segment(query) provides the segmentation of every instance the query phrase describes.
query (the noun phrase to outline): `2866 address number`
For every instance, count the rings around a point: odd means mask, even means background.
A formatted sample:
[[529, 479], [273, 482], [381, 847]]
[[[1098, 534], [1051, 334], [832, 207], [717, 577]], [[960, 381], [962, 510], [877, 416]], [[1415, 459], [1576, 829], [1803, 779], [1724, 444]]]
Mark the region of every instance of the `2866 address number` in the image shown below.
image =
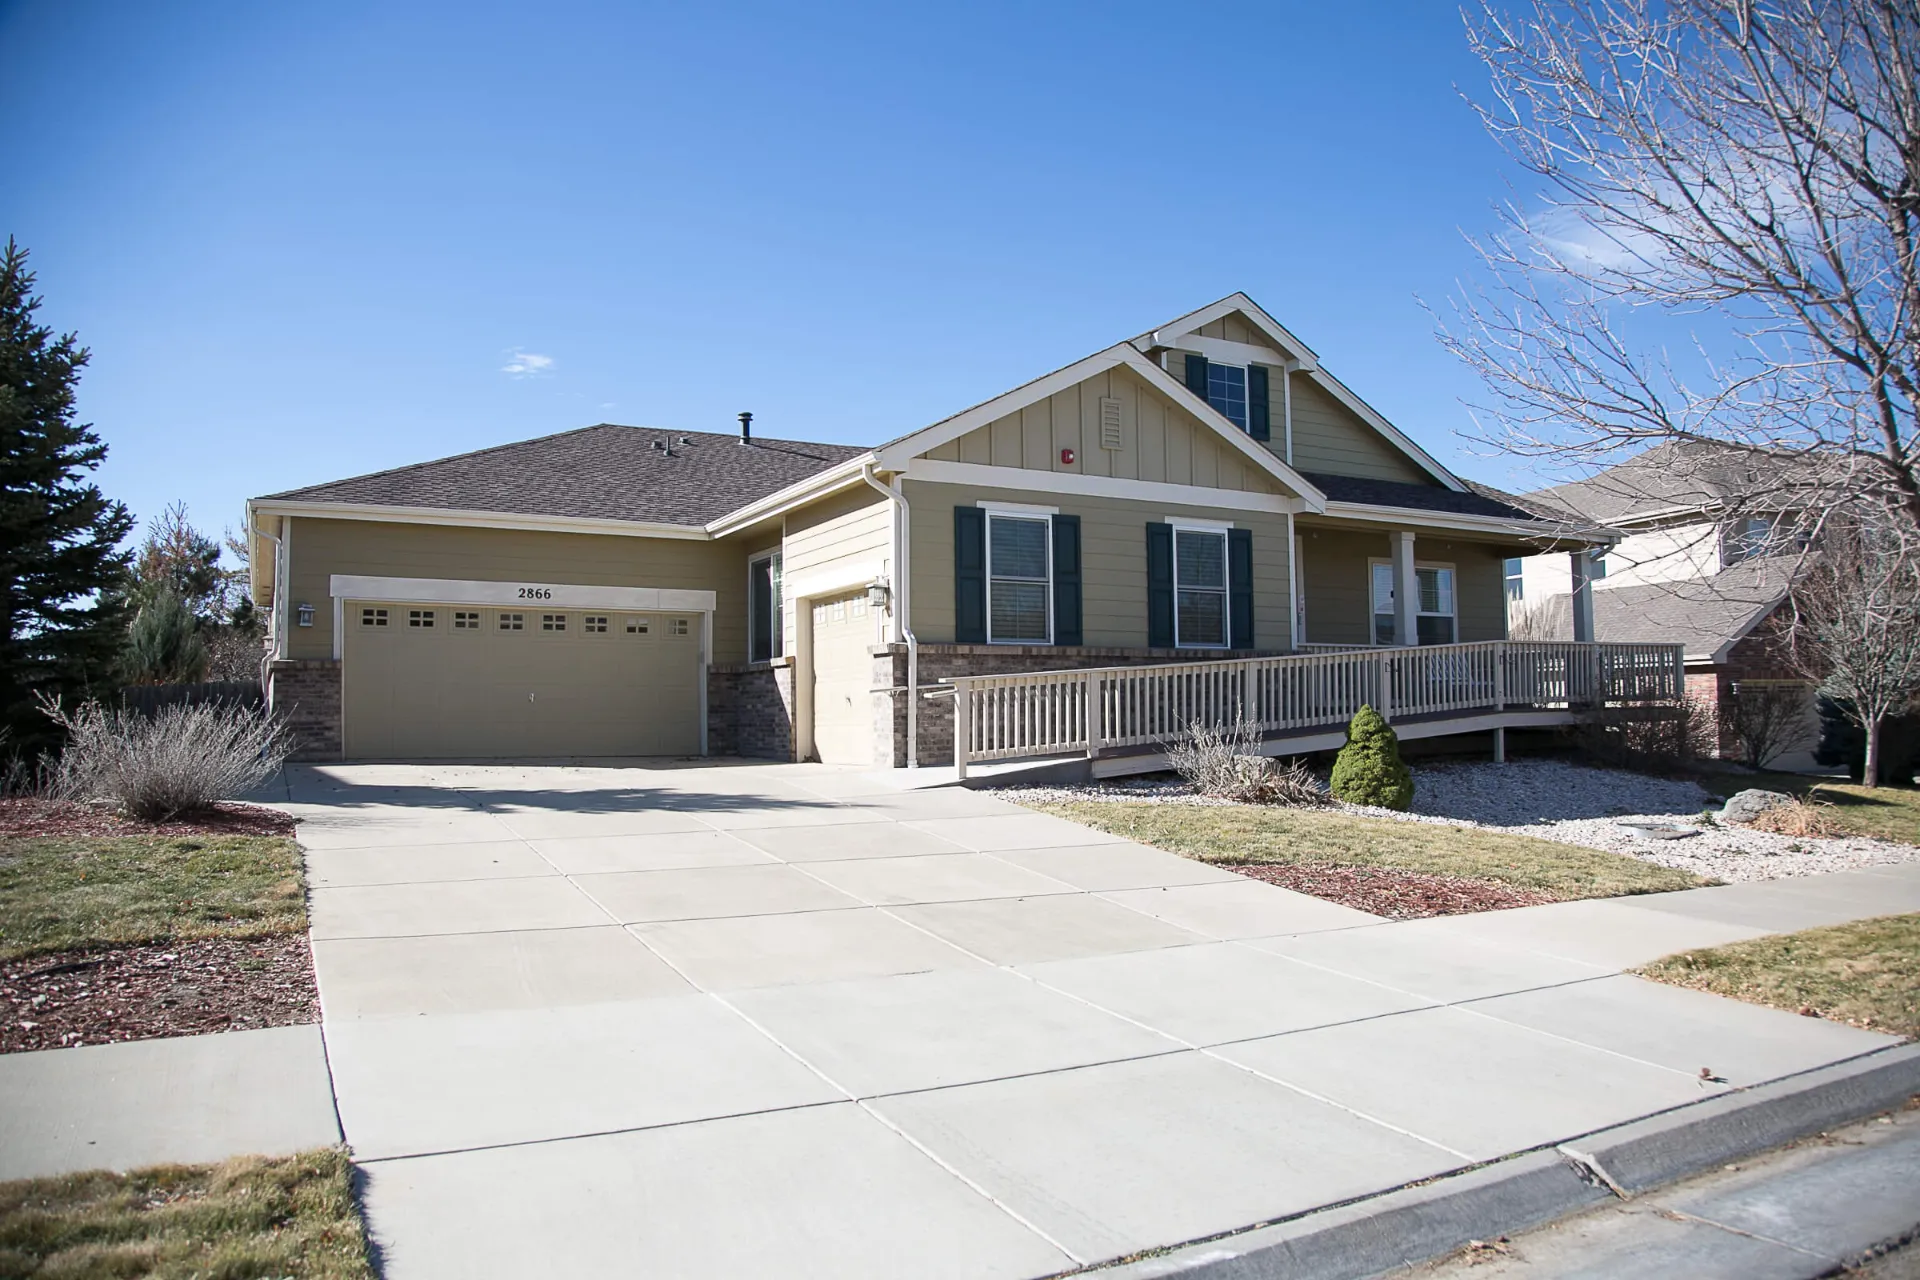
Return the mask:
[[522, 586], [517, 589], [517, 598], [525, 600], [550, 600], [553, 594], [551, 588]]

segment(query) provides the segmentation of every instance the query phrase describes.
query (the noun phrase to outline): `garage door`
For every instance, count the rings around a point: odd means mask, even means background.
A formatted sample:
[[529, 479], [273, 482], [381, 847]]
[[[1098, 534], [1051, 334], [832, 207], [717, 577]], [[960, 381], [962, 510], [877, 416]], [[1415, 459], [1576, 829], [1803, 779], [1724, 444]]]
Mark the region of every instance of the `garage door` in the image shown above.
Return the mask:
[[872, 764], [874, 726], [873, 663], [870, 651], [876, 632], [864, 590], [854, 594], [815, 600], [812, 605], [813, 731], [815, 754], [825, 763]]
[[349, 758], [454, 758], [697, 754], [699, 743], [702, 615], [562, 609], [522, 609], [350, 600], [344, 606], [344, 736]]

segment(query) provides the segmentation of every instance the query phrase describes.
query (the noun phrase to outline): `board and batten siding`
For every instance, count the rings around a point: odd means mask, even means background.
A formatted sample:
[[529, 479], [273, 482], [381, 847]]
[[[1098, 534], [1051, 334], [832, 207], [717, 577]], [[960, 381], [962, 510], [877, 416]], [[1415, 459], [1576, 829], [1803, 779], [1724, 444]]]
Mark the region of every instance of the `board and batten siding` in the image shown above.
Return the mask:
[[1173, 517], [1232, 522], [1253, 532], [1255, 648], [1264, 652], [1290, 647], [1285, 516], [1206, 507], [1017, 490], [981, 489], [908, 480], [903, 486], [911, 508], [912, 625], [920, 642], [945, 643], [954, 641], [954, 508], [989, 501], [1050, 506], [1081, 520], [1083, 644], [1092, 647], [1147, 647], [1146, 525]]
[[[891, 572], [893, 504], [866, 485], [833, 494], [787, 515], [783, 540], [783, 608], [785, 633], [790, 638], [796, 635], [795, 592], [811, 581], [830, 580], [843, 585], [833, 588], [834, 593], [862, 584], [878, 574]], [[849, 576], [862, 578], [861, 584], [846, 583]]]
[[[1200, 486], [1270, 494], [1286, 492], [1267, 471], [1218, 436], [1214, 430], [1128, 369], [1115, 367], [926, 452], [926, 457], [937, 460]], [[1121, 448], [1102, 448], [1101, 399], [1117, 400], [1120, 409]], [[1074, 451], [1073, 463], [1061, 461], [1065, 448]]]
[[[1435, 483], [1432, 477], [1383, 436], [1306, 375], [1291, 375], [1293, 464], [1297, 470], [1430, 485]], [[1278, 453], [1284, 453], [1283, 431], [1276, 429], [1268, 446]], [[1273, 394], [1277, 406], [1281, 394], [1277, 386]]]
[[[1300, 525], [1297, 530], [1301, 540], [1300, 572], [1306, 601], [1305, 641], [1314, 644], [1368, 644], [1372, 642], [1371, 562], [1392, 558], [1391, 535], [1384, 531]], [[1458, 640], [1465, 642], [1505, 639], [1507, 628], [1502, 560], [1518, 551], [1519, 547], [1427, 537], [1416, 531], [1415, 562], [1451, 564], [1455, 571], [1455, 610]]]
[[737, 543], [378, 522], [301, 516], [292, 519], [289, 609], [303, 602], [314, 605], [313, 627], [289, 626], [289, 653], [293, 658], [329, 658], [333, 651], [330, 575], [338, 574], [510, 582], [712, 590], [717, 596], [713, 658], [720, 663], [745, 661], [746, 563], [744, 548]]

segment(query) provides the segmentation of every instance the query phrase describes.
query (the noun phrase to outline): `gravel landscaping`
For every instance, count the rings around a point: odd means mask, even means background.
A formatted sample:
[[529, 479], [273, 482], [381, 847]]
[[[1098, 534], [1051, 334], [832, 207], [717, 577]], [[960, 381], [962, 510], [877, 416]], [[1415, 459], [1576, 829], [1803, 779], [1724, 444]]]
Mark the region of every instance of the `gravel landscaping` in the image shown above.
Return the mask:
[[[1825, 838], [1785, 836], [1702, 821], [1702, 814], [1720, 806], [1706, 788], [1693, 781], [1660, 778], [1548, 759], [1520, 759], [1501, 765], [1485, 762], [1414, 765], [1415, 794], [1411, 813], [1338, 804], [1327, 811], [1392, 820], [1493, 830], [1621, 854], [1726, 882], [1763, 880], [1920, 859], [1920, 846], [1859, 837]], [[1149, 778], [1085, 787], [1005, 788], [996, 792], [1017, 803], [1082, 802], [1100, 800], [1230, 804], [1197, 796], [1175, 779]], [[1682, 829], [1679, 838], [1659, 839], [1634, 828], [1630, 822]]]

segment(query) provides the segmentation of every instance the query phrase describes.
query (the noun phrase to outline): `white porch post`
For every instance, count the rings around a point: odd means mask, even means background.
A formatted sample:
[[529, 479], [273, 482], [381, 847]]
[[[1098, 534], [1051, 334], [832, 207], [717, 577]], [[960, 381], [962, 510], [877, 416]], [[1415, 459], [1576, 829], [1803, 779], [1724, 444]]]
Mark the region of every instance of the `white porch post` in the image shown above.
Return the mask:
[[1573, 641], [1587, 643], [1595, 640], [1592, 592], [1592, 565], [1590, 551], [1584, 548], [1570, 553], [1572, 577], [1571, 611]]
[[1397, 530], [1392, 535], [1394, 598], [1394, 640], [1396, 645], [1413, 646], [1419, 643], [1417, 629], [1418, 585], [1415, 564], [1415, 533], [1410, 530]]

